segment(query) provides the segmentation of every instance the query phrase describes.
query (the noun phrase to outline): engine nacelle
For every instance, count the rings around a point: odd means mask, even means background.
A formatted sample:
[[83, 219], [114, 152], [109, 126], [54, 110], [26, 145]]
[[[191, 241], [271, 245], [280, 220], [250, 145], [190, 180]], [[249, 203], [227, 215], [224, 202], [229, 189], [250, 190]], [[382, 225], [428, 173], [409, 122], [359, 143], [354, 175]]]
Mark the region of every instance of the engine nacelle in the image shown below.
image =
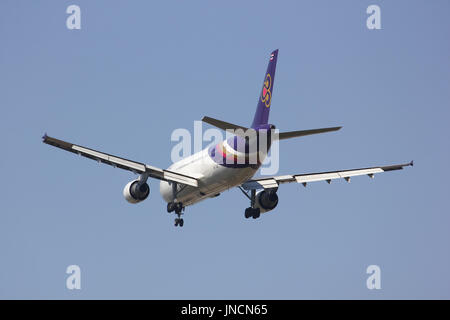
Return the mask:
[[271, 189], [269, 190], [262, 190], [257, 192], [255, 196], [255, 207], [260, 208], [260, 213], [262, 213], [267, 212], [272, 210], [277, 206], [278, 202], [278, 196], [276, 192], [276, 190]]
[[134, 203], [132, 204], [138, 203], [146, 199], [150, 192], [149, 184], [145, 183], [139, 186], [139, 180], [134, 180], [132, 181], [131, 181], [125, 186], [123, 190], [123, 194], [125, 198], [129, 203]]

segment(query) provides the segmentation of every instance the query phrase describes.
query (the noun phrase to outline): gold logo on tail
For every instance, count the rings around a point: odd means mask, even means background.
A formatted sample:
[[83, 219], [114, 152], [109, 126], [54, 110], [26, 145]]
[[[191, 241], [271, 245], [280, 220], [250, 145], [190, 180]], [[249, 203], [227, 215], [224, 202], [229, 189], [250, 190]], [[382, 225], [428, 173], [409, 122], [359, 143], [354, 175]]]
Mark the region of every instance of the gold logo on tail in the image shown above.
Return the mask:
[[264, 81], [263, 86], [261, 97], [261, 101], [264, 103], [267, 108], [269, 108], [271, 103], [271, 94], [270, 87], [271, 89], [272, 80], [270, 74], [268, 73]]

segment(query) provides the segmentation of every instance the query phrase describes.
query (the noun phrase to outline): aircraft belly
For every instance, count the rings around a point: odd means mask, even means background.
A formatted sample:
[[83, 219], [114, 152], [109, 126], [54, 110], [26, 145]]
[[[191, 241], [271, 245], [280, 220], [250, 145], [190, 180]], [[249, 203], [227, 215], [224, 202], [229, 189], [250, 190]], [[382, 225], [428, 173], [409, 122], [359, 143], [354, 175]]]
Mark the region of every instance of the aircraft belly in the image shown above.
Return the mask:
[[212, 171], [203, 177], [200, 182], [200, 188], [189, 187], [181, 196], [183, 198], [179, 200], [186, 206], [199, 202], [207, 198], [212, 197], [224, 191], [241, 184], [253, 176], [256, 170], [249, 168], [227, 168], [219, 165], [213, 167]]
[[[174, 164], [173, 169], [181, 173], [190, 174], [200, 174], [199, 184], [198, 188], [181, 184], [177, 193], [176, 200], [183, 203], [186, 206], [191, 205], [207, 198], [212, 197], [226, 190], [241, 184], [246, 181], [254, 175], [256, 170], [252, 168], [230, 168], [219, 165], [210, 158], [204, 150], [201, 156], [179, 169]], [[173, 201], [171, 186], [168, 182], [162, 181], [160, 185], [160, 191], [165, 201], [168, 202]]]

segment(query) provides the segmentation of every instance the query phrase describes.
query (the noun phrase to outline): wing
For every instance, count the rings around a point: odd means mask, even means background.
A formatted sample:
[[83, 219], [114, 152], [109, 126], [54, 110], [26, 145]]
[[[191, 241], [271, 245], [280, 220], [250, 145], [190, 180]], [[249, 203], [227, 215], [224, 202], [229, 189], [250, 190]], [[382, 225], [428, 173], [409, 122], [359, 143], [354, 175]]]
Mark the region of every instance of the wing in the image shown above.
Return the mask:
[[295, 175], [289, 175], [268, 177], [250, 180], [242, 184], [241, 187], [246, 190], [257, 189], [265, 188], [263, 189], [277, 188], [279, 184], [295, 182], [302, 183], [305, 188], [308, 182], [323, 181], [331, 182], [331, 180], [343, 178], [349, 183], [352, 176], [367, 175], [373, 179], [374, 174], [389, 171], [400, 170], [407, 166], [413, 166], [413, 160], [410, 163], [394, 165], [345, 170], [316, 173], [299, 174]]
[[43, 142], [50, 145], [66, 150], [97, 161], [103, 163], [140, 174], [147, 173], [149, 177], [167, 181], [171, 181], [191, 186], [198, 187], [198, 182], [197, 178], [176, 172], [157, 168], [146, 164], [111, 155], [64, 141], [50, 137], [45, 134], [43, 137]]

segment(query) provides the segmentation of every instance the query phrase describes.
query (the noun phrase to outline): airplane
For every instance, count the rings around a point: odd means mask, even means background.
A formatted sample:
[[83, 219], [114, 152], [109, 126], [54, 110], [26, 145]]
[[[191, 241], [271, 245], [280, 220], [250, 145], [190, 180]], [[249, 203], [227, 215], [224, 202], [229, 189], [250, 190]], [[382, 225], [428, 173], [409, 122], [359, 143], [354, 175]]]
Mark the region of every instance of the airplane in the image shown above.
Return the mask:
[[[284, 132], [275, 133], [275, 126], [268, 123], [278, 54], [278, 49], [270, 54], [267, 68], [253, 121], [249, 128], [205, 116], [202, 121], [223, 130], [231, 130], [235, 133], [232, 137], [213, 145], [174, 163], [166, 169], [162, 169], [143, 163], [126, 159], [44, 135], [43, 142], [70, 152], [119, 168], [138, 174], [138, 178], [127, 183], [123, 190], [123, 195], [128, 202], [135, 204], [147, 199], [151, 190], [147, 182], [148, 178], [160, 179], [160, 193], [167, 204], [167, 212], [176, 214], [175, 225], [181, 227], [185, 224], [182, 216], [186, 207], [206, 199], [217, 197], [222, 192], [235, 187], [239, 188], [250, 201], [250, 206], [245, 209], [244, 217], [256, 219], [263, 213], [270, 212], [278, 205], [278, 189], [280, 184], [296, 182], [306, 187], [308, 183], [318, 181], [325, 181], [329, 183], [333, 180], [342, 178], [349, 182], [352, 176], [367, 175], [372, 178], [377, 173], [402, 169], [407, 166], [413, 166], [413, 161], [408, 163], [344, 170], [253, 178], [267, 155], [272, 143], [276, 139], [281, 140], [340, 130], [343, 127], [332, 127], [316, 129]], [[262, 149], [263, 141], [266, 147]]]

